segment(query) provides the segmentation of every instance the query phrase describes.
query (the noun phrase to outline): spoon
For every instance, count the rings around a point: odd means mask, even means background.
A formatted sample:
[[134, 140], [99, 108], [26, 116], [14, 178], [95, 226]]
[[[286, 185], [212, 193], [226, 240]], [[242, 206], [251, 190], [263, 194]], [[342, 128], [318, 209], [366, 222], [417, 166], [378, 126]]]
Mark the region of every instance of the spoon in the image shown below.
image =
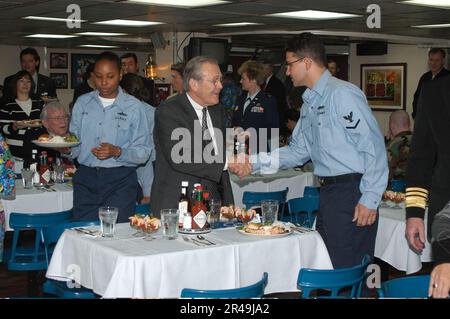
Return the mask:
[[210, 241], [204, 237], [200, 235], [197, 235], [197, 238], [200, 240], [206, 241], [207, 242], [211, 245], [216, 245], [216, 244]]

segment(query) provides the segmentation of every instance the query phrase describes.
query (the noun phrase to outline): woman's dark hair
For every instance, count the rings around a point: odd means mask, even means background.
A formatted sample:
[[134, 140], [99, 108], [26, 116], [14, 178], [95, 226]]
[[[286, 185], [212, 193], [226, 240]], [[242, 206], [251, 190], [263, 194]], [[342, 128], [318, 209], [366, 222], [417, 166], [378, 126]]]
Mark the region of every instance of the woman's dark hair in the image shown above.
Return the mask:
[[141, 101], [148, 100], [150, 99], [150, 95], [149, 91], [145, 88], [144, 83], [140, 76], [131, 73], [127, 73], [122, 76], [122, 81], [121, 79], [120, 85], [127, 93], [135, 97]]
[[95, 62], [95, 64], [99, 63], [99, 62], [104, 60], [109, 61], [116, 65], [119, 71], [121, 70], [121, 61], [117, 54], [114, 53], [109, 51], [106, 51], [99, 54]]
[[288, 109], [285, 113], [286, 120], [291, 120], [297, 122], [299, 122], [298, 121], [300, 117], [300, 112], [294, 109]]
[[177, 71], [181, 76], [182, 78], [185, 66], [185, 63], [181, 62], [177, 62], [179, 63], [173, 64], [171, 66], [171, 70]]
[[31, 88], [29, 94], [30, 98], [33, 94], [35, 86], [33, 78], [28, 71], [24, 70], [21, 70], [14, 75], [10, 83], [10, 89], [13, 94], [12, 96], [15, 98], [17, 98], [17, 84], [21, 78], [22, 79], [23, 77], [27, 77], [30, 79], [31, 83]]
[[94, 63], [90, 63], [87, 67], [85, 72], [82, 76], [84, 84], [85, 82], [86, 84], [89, 78], [90, 78], [90, 74], [93, 72], [94, 72], [95, 65]]

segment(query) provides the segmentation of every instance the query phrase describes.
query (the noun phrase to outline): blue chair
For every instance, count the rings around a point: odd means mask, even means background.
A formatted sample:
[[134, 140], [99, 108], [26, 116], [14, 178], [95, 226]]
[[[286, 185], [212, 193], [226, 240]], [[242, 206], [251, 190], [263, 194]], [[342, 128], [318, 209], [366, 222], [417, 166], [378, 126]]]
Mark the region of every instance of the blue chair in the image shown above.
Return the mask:
[[148, 204], [137, 204], [135, 207], [134, 213], [137, 214], [145, 215], [149, 215], [150, 213], [150, 205]]
[[[319, 290], [327, 290], [331, 292], [331, 296], [327, 296], [324, 298], [350, 298], [359, 297], [361, 292], [363, 282], [366, 277], [366, 269], [370, 261], [370, 257], [367, 255], [363, 257], [362, 263], [354, 267], [331, 270], [300, 269], [297, 281], [297, 286], [302, 292], [302, 298], [310, 298], [311, 292]], [[339, 294], [342, 289], [351, 287], [351, 291], [344, 296]]]
[[405, 192], [406, 186], [406, 182], [402, 180], [391, 180], [389, 184], [389, 189], [395, 192]]
[[306, 186], [304, 189], [303, 197], [319, 197], [320, 191], [320, 187], [318, 187]]
[[[96, 297], [92, 290], [83, 287], [77, 288], [68, 288], [67, 282], [48, 279], [43, 283], [43, 292], [47, 294], [69, 299], [91, 299]], [[99, 225], [99, 220], [93, 221], [75, 221], [56, 224], [48, 227], [43, 231], [44, 243], [47, 252], [50, 252], [53, 245], [55, 245], [62, 234], [67, 229], [77, 227], [81, 227]], [[48, 254], [48, 260], [51, 258]]]
[[400, 278], [390, 280], [382, 283], [381, 288], [377, 289], [377, 292], [380, 298], [428, 298], [428, 291], [430, 280], [430, 275], [422, 275], [420, 276], [411, 276]]
[[285, 212], [285, 207], [286, 199], [289, 188], [282, 191], [266, 192], [251, 192], [247, 191], [243, 193], [243, 197], [242, 201], [246, 208], [247, 209], [257, 206], [261, 206], [261, 202], [265, 200], [277, 200], [280, 206], [279, 213], [279, 220], [283, 220]]
[[288, 201], [289, 215], [284, 221], [289, 221], [296, 224], [310, 228], [313, 226], [317, 213], [319, 209], [319, 197], [303, 197], [292, 199]]
[[187, 288], [183, 289], [181, 293], [181, 298], [261, 298], [264, 294], [264, 290], [268, 280], [268, 275], [265, 271], [261, 280], [256, 283], [252, 285], [240, 288], [233, 289], [219, 290], [199, 290]]

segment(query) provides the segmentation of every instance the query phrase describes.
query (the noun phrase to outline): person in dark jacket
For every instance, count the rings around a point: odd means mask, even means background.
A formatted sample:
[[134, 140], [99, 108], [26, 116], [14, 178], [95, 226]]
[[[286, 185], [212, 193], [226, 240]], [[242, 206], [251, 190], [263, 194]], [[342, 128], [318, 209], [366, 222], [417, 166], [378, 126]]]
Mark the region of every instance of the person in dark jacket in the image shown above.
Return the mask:
[[92, 63], [87, 66], [86, 71], [83, 75], [83, 83], [79, 84], [74, 90], [74, 94], [73, 99], [71, 105], [72, 108], [79, 96], [91, 92], [96, 89], [95, 88], [95, 83], [93, 71], [96, 64]]
[[[260, 151], [267, 151], [267, 146], [269, 146], [272, 138], [278, 140], [279, 118], [276, 101], [274, 97], [268, 95], [261, 91], [261, 86], [264, 82], [265, 77], [263, 67], [261, 63], [250, 60], [241, 65], [237, 73], [241, 75], [241, 81], [243, 92], [236, 102], [236, 106], [234, 110], [233, 121], [233, 126], [242, 128], [243, 130], [254, 129], [254, 131], [249, 133], [256, 136], [250, 138], [250, 152], [257, 153]], [[276, 129], [277, 136], [272, 136], [271, 129]]]

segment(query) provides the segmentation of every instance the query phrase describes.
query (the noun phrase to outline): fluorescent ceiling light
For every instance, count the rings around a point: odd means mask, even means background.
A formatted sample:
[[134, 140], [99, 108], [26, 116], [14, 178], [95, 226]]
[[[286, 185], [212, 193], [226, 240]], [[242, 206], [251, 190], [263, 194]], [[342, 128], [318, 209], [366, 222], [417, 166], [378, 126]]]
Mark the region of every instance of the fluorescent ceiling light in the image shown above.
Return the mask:
[[95, 45], [88, 44], [84, 45], [79, 45], [79, 47], [94, 48], [119, 48], [119, 46], [102, 45]]
[[433, 7], [443, 8], [450, 9], [450, 1], [448, 0], [410, 0], [406, 1], [403, 1], [399, 3], [405, 4], [422, 6]]
[[302, 11], [285, 12], [281, 13], [269, 14], [266, 16], [271, 16], [285, 18], [292, 18], [310, 20], [320, 20], [341, 19], [359, 17], [360, 15], [349, 14], [343, 13], [323, 11], [311, 10], [304, 10]]
[[450, 27], [450, 23], [446, 23], [448, 24], [441, 24], [425, 25], [419, 25], [413, 26], [411, 27], [418, 28], [448, 28]]
[[258, 25], [262, 25], [261, 23], [245, 22], [240, 22], [236, 23], [233, 23], [217, 24], [213, 26], [230, 27], [247, 26]]
[[229, 3], [229, 1], [217, 0], [192, 0], [188, 1], [184, 0], [129, 0], [125, 2], [133, 3], [149, 5], [163, 6], [178, 7], [190, 8], [224, 4]]
[[78, 37], [77, 35], [67, 35], [49, 34], [31, 34], [33, 35], [28, 35], [24, 37], [33, 38], [45, 38], [58, 39], [62, 39]]
[[66, 22], [87, 22], [87, 20], [70, 19], [64, 18], [45, 17], [33, 16], [25, 16], [27, 17], [22, 17], [22, 19], [34, 20], [47, 21]]
[[77, 35], [88, 36], [123, 36], [128, 34], [126, 33], [122, 33], [104, 32], [83, 32], [81, 33], [76, 33]]
[[93, 24], [110, 25], [122, 26], [139, 27], [155, 25], [164, 24], [161, 22], [156, 22], [137, 20], [128, 20], [116, 19], [114, 20], [108, 20], [104, 21], [96, 22]]

